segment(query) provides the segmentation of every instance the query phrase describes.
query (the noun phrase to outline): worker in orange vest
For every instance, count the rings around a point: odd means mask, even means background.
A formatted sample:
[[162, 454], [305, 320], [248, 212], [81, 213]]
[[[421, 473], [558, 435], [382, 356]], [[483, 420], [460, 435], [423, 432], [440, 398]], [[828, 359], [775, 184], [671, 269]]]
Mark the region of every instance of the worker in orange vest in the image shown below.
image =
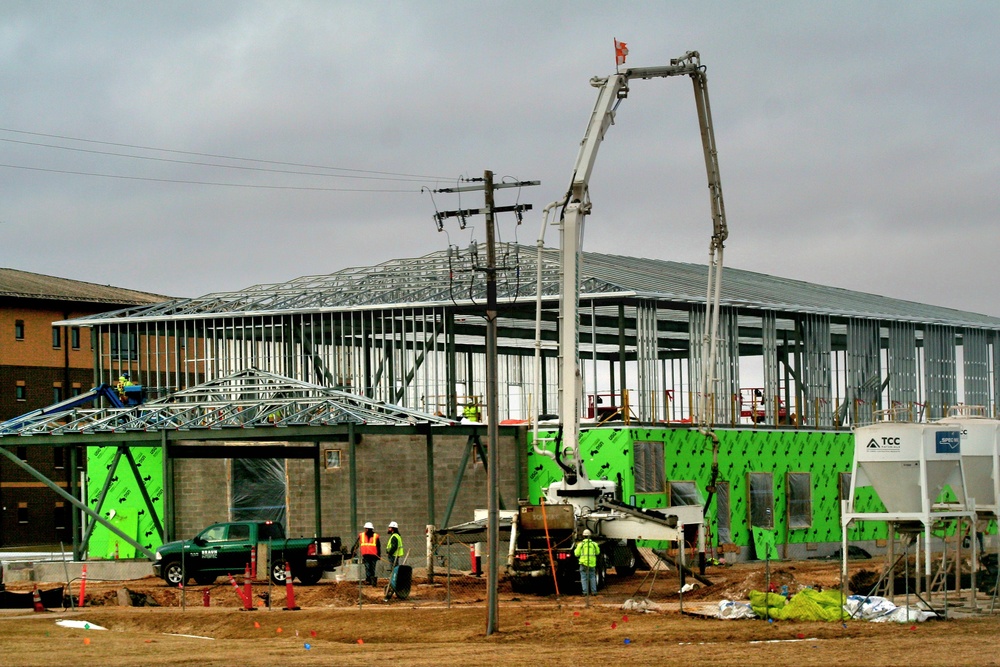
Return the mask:
[[363, 531], [358, 536], [351, 550], [352, 557], [359, 551], [365, 570], [365, 584], [372, 586], [377, 586], [376, 566], [381, 557], [381, 546], [379, 534], [375, 532], [373, 522], [365, 522]]

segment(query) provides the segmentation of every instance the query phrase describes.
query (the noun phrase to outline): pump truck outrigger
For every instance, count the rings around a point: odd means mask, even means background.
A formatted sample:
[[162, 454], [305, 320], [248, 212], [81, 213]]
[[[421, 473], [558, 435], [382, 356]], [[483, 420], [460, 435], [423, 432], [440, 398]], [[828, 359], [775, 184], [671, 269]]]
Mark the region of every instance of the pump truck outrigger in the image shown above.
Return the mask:
[[[602, 560], [597, 567], [600, 580], [606, 567], [614, 566], [620, 572], [634, 572], [635, 539], [684, 542], [684, 526], [698, 525], [699, 568], [705, 572], [705, 521], [715, 489], [718, 473], [718, 439], [713, 428], [713, 410], [709, 401], [714, 395], [716, 357], [724, 244], [728, 236], [705, 71], [698, 52], [690, 51], [667, 66], [627, 69], [605, 78], [591, 78], [591, 85], [599, 89], [598, 99], [580, 149], [569, 188], [564, 198], [547, 206], [538, 245], [541, 254], [545, 227], [553, 210], [560, 210], [558, 225], [561, 231], [561, 288], [559, 341], [560, 359], [559, 382], [559, 431], [555, 439], [539, 439], [537, 419], [534, 428], [534, 452], [554, 459], [563, 472], [563, 478], [544, 489], [541, 506], [523, 502], [514, 520], [509, 567], [514, 586], [522, 590], [529, 589], [532, 578], [564, 578], [570, 581], [577, 564], [572, 555], [573, 544], [584, 529], [590, 529], [596, 541], [602, 544]], [[578, 266], [584, 219], [591, 211], [589, 182], [600, 144], [613, 121], [619, 103], [628, 96], [630, 80], [690, 75], [693, 84], [709, 188], [713, 230], [710, 240], [705, 322], [701, 342], [701, 364], [695, 411], [698, 428], [712, 448], [712, 464], [705, 505], [667, 507], [656, 511], [644, 510], [619, 502], [615, 481], [591, 480], [584, 469], [579, 448], [581, 383], [579, 363]], [[560, 534], [541, 537], [538, 520], [546, 509], [545, 528], [549, 528], [548, 513], [564, 524]], [[539, 382], [540, 336], [536, 335], [536, 388]], [[572, 507], [572, 520], [567, 520], [568, 511], [552, 511], [559, 505]], [[542, 263], [539, 257], [539, 282]]]

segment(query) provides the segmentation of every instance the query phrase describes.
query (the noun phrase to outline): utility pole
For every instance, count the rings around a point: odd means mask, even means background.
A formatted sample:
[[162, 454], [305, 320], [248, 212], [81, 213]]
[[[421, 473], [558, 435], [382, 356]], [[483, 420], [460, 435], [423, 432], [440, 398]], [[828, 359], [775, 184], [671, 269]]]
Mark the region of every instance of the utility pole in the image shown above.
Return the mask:
[[540, 181], [494, 184], [492, 171], [485, 170], [481, 185], [476, 185], [436, 190], [437, 193], [450, 193], [483, 189], [485, 204], [483, 209], [465, 209], [440, 212], [434, 216], [440, 230], [446, 217], [459, 217], [463, 220], [470, 215], [485, 214], [487, 235], [487, 264], [485, 268], [475, 267], [486, 274], [486, 320], [487, 326], [486, 341], [487, 407], [488, 449], [487, 453], [488, 481], [488, 571], [487, 576], [488, 598], [488, 614], [486, 634], [490, 635], [498, 630], [498, 572], [499, 556], [498, 409], [497, 293], [496, 276], [495, 214], [499, 212], [514, 212], [519, 214], [532, 208], [530, 204], [521, 204], [505, 207], [495, 207], [494, 202], [494, 189], [539, 185]]

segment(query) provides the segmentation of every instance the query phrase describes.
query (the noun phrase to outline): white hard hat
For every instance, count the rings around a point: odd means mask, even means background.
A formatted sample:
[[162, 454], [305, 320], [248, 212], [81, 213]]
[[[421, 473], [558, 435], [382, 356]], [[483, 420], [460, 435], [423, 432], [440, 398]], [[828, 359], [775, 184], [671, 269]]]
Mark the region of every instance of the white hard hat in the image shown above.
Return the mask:
[[586, 537], [590, 537], [592, 534], [590, 530], [589, 529], [585, 529], [583, 532], [583, 536]]
[[389, 528], [393, 528], [398, 529], [398, 525], [397, 522], [393, 521], [391, 521], [388, 525]]
[[374, 530], [374, 526], [372, 522], [367, 522], [364, 524], [364, 528], [366, 529], [370, 529]]

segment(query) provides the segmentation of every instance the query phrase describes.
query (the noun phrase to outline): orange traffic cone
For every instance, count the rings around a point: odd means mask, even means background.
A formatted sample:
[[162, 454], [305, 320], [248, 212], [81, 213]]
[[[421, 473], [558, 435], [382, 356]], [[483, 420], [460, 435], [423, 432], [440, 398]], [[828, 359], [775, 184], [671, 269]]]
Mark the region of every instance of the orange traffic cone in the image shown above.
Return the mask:
[[34, 612], [45, 612], [46, 610], [42, 603], [38, 589], [36, 585], [38, 584], [34, 585], [32, 597], [33, 603]]
[[285, 565], [286, 601], [286, 606], [283, 610], [299, 610], [300, 608], [296, 605], [292, 580], [292, 574], [289, 563], [287, 561]]

